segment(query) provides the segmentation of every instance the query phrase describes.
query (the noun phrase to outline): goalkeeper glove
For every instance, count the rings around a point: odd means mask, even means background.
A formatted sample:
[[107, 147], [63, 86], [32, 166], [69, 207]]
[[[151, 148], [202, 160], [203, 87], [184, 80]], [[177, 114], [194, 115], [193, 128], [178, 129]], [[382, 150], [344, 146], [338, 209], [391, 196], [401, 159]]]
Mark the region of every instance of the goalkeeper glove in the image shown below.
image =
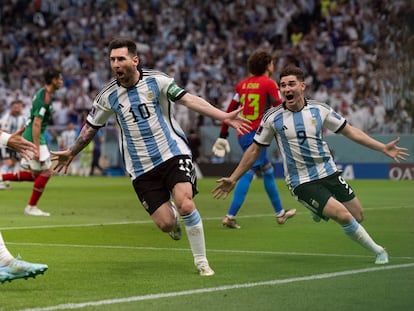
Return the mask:
[[217, 139], [212, 148], [212, 151], [215, 156], [221, 158], [225, 156], [225, 154], [230, 152], [230, 145], [226, 138], [218, 138]]

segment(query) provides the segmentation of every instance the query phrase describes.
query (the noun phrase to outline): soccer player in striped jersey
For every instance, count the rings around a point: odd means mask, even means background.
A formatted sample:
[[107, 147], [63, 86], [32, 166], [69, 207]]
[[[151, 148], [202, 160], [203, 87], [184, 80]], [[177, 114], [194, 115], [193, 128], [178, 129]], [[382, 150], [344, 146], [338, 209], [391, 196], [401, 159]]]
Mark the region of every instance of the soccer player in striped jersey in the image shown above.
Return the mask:
[[[26, 118], [23, 114], [23, 102], [20, 100], [13, 100], [10, 104], [9, 110], [0, 120], [0, 129], [4, 131], [9, 133], [13, 133], [24, 127], [26, 122]], [[5, 147], [1, 147], [0, 150], [1, 155], [2, 163], [0, 171], [1, 174], [8, 173], [12, 173], [16, 171], [19, 167], [19, 162], [21, 159], [20, 155], [15, 151], [9, 148]], [[10, 188], [10, 181], [0, 182], [0, 189], [5, 189]]]
[[323, 132], [324, 128], [343, 135], [359, 144], [381, 152], [398, 162], [408, 156], [407, 149], [396, 146], [400, 138], [384, 144], [372, 138], [359, 129], [348, 124], [346, 120], [327, 105], [313, 100], [305, 99], [304, 94], [306, 86], [304, 82], [305, 74], [300, 68], [293, 66], [286, 66], [280, 75], [280, 90], [285, 99], [282, 105], [269, 110], [264, 116], [260, 126], [254, 138], [254, 142], [245, 153], [241, 161], [230, 177], [218, 179], [219, 185], [212, 191], [215, 198], [226, 198], [229, 192], [233, 189], [236, 182], [250, 167], [258, 157], [263, 147], [270, 145], [271, 141], [275, 136], [282, 156], [286, 181], [294, 197], [312, 212], [318, 220], [322, 219], [327, 220], [331, 218], [342, 226], [344, 233], [376, 256], [375, 264], [388, 264], [388, 254], [382, 246], [376, 244], [360, 223], [363, 219], [363, 212], [361, 204], [350, 185], [343, 179], [332, 158], [328, 145], [323, 139]]
[[250, 121], [239, 116], [240, 109], [227, 113], [216, 108], [203, 99], [187, 92], [176, 84], [172, 78], [161, 72], [141, 68], [135, 42], [128, 39], [120, 38], [109, 42], [109, 59], [115, 78], [104, 87], [96, 97], [86, 123], [74, 144], [67, 150], [52, 153], [58, 161], [55, 167], [56, 171], [66, 170], [72, 160], [94, 137], [99, 129], [104, 126], [111, 116], [115, 116], [119, 130], [119, 145], [126, 169], [131, 178], [134, 189], [140, 201], [154, 222], [164, 232], [168, 232], [175, 241], [181, 238], [179, 219], [180, 214], [184, 223], [198, 273], [203, 276], [213, 275], [214, 271], [210, 268], [207, 258], [202, 220], [193, 199], [196, 192], [196, 176], [189, 145], [186, 136], [172, 115], [173, 101], [199, 113], [224, 122], [237, 129], [241, 134], [250, 130]]
[[[227, 110], [229, 112], [243, 106], [242, 114], [245, 118], [252, 121], [252, 131], [244, 135], [238, 134], [238, 143], [244, 152], [253, 142], [253, 138], [259, 125], [263, 115], [269, 108], [279, 105], [283, 102], [276, 82], [270, 78], [274, 71], [274, 65], [272, 56], [267, 50], [259, 49], [252, 53], [248, 59], [247, 66], [250, 76], [242, 80], [236, 85], [235, 92]], [[240, 227], [235, 218], [244, 201], [254, 176], [258, 172], [262, 173], [264, 187], [272, 205], [276, 217], [276, 221], [280, 224], [284, 224], [288, 218], [293, 217], [296, 213], [296, 209], [284, 210], [281, 202], [279, 193], [275, 183], [274, 171], [273, 166], [267, 155], [267, 148], [263, 148], [258, 160], [253, 165], [240, 179], [237, 184], [232, 201], [226, 215], [222, 221], [223, 226], [235, 229], [239, 229]], [[218, 157], [223, 157], [230, 148], [229, 144], [226, 138], [228, 137], [228, 127], [224, 122], [221, 127], [220, 136], [216, 141], [212, 149], [213, 153]]]
[[50, 213], [43, 211], [37, 207], [38, 202], [43, 194], [47, 184], [53, 174], [53, 171], [50, 154], [45, 135], [46, 130], [49, 123], [52, 118], [52, 114], [53, 94], [63, 86], [63, 78], [61, 72], [54, 68], [45, 68], [43, 75], [45, 85], [39, 89], [33, 97], [30, 115], [23, 137], [27, 140], [34, 143], [37, 148], [37, 152], [31, 160], [22, 159], [20, 165], [22, 169], [18, 172], [14, 173], [9, 173], [1, 175], [0, 180], [18, 181], [20, 182], [29, 181], [33, 181], [33, 189], [27, 205], [24, 210], [25, 215], [40, 216], [50, 216]]
[[[34, 277], [39, 274], [43, 274], [48, 268], [48, 266], [44, 264], [39, 264], [27, 262], [13, 256], [6, 247], [1, 232], [0, 233], [0, 283], [7, 281], [11, 282], [12, 280], [24, 278]], [[21, 128], [17, 132], [10, 134], [4, 131], [0, 130], [0, 147], [7, 147], [19, 152], [24, 158], [28, 159], [37, 152], [36, 146], [30, 142], [21, 137], [21, 136], [25, 128]]]

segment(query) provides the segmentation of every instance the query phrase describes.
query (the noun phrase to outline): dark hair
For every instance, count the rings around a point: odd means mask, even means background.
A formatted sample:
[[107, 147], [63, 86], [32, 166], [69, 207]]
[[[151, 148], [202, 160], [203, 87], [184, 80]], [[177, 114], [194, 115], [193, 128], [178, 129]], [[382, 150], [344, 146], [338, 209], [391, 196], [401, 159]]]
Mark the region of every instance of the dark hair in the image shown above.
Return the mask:
[[125, 38], [116, 38], [118, 39], [113, 39], [109, 44], [109, 53], [113, 50], [111, 49], [116, 49], [125, 47], [128, 49], [128, 53], [132, 56], [138, 55], [137, 54], [137, 46], [135, 42], [129, 39]]
[[267, 67], [272, 61], [273, 60], [271, 54], [265, 50], [261, 49], [260, 49], [251, 54], [247, 62], [248, 71], [252, 74], [256, 76], [263, 75], [266, 71]]
[[17, 100], [13, 100], [10, 104], [10, 106], [17, 104], [22, 104], [23, 106], [23, 101], [19, 99], [15, 99]]
[[305, 78], [305, 72], [300, 68], [296, 66], [292, 65], [286, 65], [282, 70], [280, 74], [280, 79], [283, 77], [291, 75], [295, 76], [299, 81], [303, 82]]
[[43, 75], [44, 76], [44, 80], [46, 84], [51, 84], [53, 79], [59, 78], [59, 77], [61, 73], [60, 71], [54, 68], [46, 68]]

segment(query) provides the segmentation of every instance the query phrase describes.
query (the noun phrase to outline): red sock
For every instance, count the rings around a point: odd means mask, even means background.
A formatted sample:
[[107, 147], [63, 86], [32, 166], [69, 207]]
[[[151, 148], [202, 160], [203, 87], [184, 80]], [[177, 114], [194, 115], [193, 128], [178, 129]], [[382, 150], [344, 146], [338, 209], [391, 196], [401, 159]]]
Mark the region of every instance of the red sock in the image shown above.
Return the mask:
[[46, 185], [50, 178], [50, 176], [39, 175], [35, 180], [33, 189], [31, 197], [28, 204], [32, 206], [35, 206], [40, 198], [46, 186]]
[[34, 181], [35, 179], [32, 173], [28, 171], [19, 171], [21, 172], [13, 173], [7, 173], [2, 175], [2, 180], [5, 181]]

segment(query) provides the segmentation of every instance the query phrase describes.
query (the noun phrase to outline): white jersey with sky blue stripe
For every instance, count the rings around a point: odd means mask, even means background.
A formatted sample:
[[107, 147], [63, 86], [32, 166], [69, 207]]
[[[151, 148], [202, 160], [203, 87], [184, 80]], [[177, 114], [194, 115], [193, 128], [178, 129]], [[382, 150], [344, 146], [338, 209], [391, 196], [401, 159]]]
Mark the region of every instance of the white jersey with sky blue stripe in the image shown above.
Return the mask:
[[292, 189], [301, 184], [323, 178], [331, 175], [338, 170], [331, 155], [328, 145], [323, 139], [324, 127], [336, 133], [345, 126], [346, 120], [327, 105], [313, 100], [306, 99], [304, 108], [301, 111], [293, 112], [287, 109], [284, 104], [274, 108], [269, 109], [264, 116], [261, 125], [256, 133], [254, 139], [258, 144], [266, 146], [270, 145], [275, 136], [283, 160], [285, 180], [288, 186]]
[[93, 108], [87, 118], [87, 122], [93, 126], [104, 126], [111, 116], [115, 115], [119, 129], [119, 143], [121, 154], [125, 162], [126, 169], [132, 180], [149, 171], [172, 157], [180, 155], [192, 155], [185, 135], [179, 124], [173, 118], [173, 102], [181, 98], [187, 91], [177, 86], [172, 78], [159, 71], [140, 69], [140, 79], [136, 85], [130, 88], [124, 88], [114, 80], [107, 84], [95, 98], [93, 104]]
[[12, 116], [8, 111], [0, 120], [0, 129], [9, 133], [13, 133], [20, 129], [24, 127], [26, 123], [26, 119], [27, 118], [22, 115], [18, 116]]

